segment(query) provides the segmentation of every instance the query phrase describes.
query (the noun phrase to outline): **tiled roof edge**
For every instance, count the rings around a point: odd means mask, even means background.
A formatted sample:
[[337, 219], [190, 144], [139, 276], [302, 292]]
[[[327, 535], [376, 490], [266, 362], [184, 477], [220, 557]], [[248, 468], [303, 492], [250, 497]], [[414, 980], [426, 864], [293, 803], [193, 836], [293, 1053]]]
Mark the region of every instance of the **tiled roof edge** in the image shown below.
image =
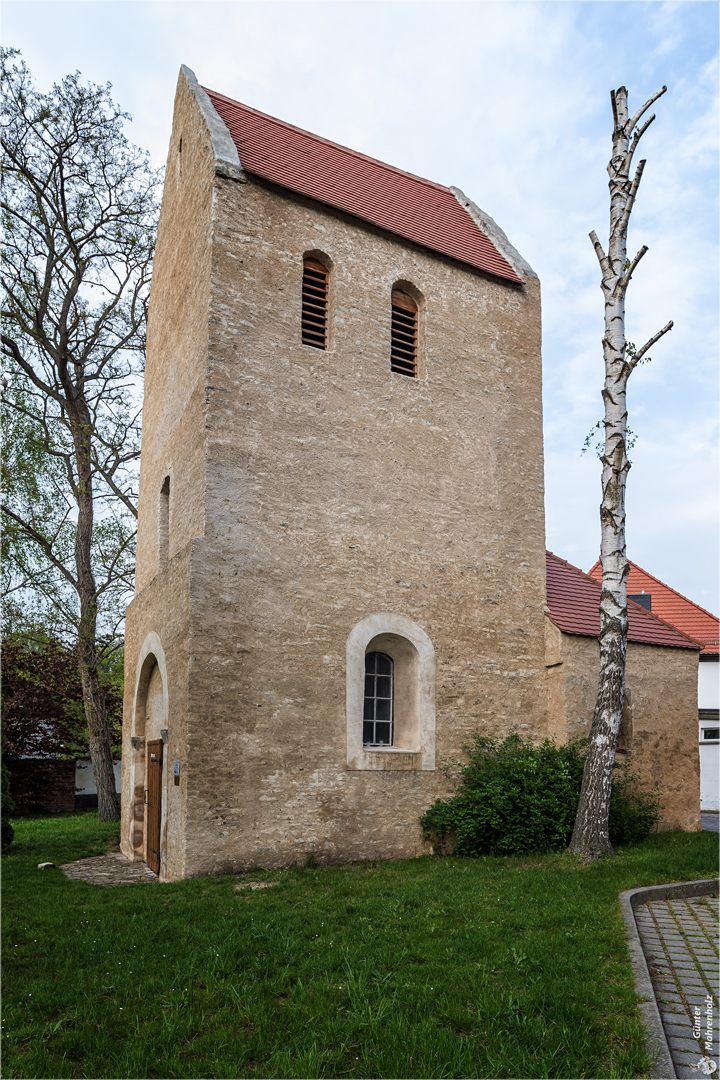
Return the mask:
[[[712, 619], [718, 621], [718, 616], [708, 611], [694, 601], [680, 593], [672, 587], [668, 585], [660, 579], [645, 570], [631, 560], [627, 562], [643, 574], [651, 579], [684, 601], [690, 604], [698, 610]], [[590, 570], [593, 570], [601, 564], [599, 559]]]
[[198, 82], [194, 72], [184, 64], [180, 67], [180, 76], [184, 78], [200, 109], [208, 129], [215, 162], [215, 171], [216, 175], [235, 180], [245, 180], [236, 146], [227, 127], [216, 111], [208, 95]]
[[[291, 131], [299, 133], [315, 141], [342, 151], [356, 158], [370, 163], [385, 170], [404, 177], [410, 177], [428, 187], [446, 192], [452, 189], [423, 177], [405, 170], [319, 135], [306, 129], [290, 123], [272, 115], [264, 112], [210, 88], [211, 93], [231, 105], [239, 106], [244, 109]], [[205, 89], [201, 88], [205, 94]], [[208, 96], [208, 101], [212, 104]]]
[[571, 631], [565, 630], [558, 622], [550, 609], [545, 609], [544, 615], [562, 634], [566, 634], [570, 636], [587, 636], [592, 637], [598, 640], [599, 635], [586, 631], [575, 630]]
[[482, 210], [457, 187], [451, 185], [450, 190], [459, 203], [472, 219], [478, 227], [487, 237], [520, 277], [532, 278], [539, 280], [538, 276], [529, 264], [510, 242], [505, 233], [489, 215]]
[[[649, 616], [666, 628], [670, 629], [693, 644], [691, 645], [701, 651], [705, 648], [702, 644], [688, 634], [667, 621], [661, 618], [634, 601], [630, 600], [627, 602], [633, 605], [633, 607], [642, 611], [645, 615]], [[601, 583], [594, 577], [548, 550], [546, 550], [546, 554], [550, 555], [553, 559], [564, 564], [569, 568], [573, 570], [583, 577], [593, 582], [596, 586], [601, 587]], [[635, 644], [646, 644], [655, 645], [658, 647], [685, 647], [683, 646], [673, 646], [665, 643], [649, 642], [635, 642]], [[581, 636], [589, 636], [600, 637], [594, 634], [592, 635], [578, 635]]]
[[[649, 573], [648, 570], [644, 570], [638, 564], [633, 562], [633, 559], [628, 558], [628, 565], [633, 566], [648, 578], [652, 578], [652, 580], [657, 582], [658, 585], [662, 585], [663, 589], [667, 589], [668, 593], [674, 593], [675, 596], [679, 596], [681, 600], [684, 600], [685, 604], [689, 604], [693, 607], [700, 611], [710, 619], [715, 619], [716, 623], [718, 620], [717, 615], [712, 615], [712, 612], [703, 607], [699, 606], [699, 604], [695, 604], [695, 600], [691, 600], [689, 596], [685, 596], [672, 587], [674, 585], [666, 585], [665, 582], [660, 579], [655, 577], [654, 573]], [[592, 565], [587, 572], [588, 577], [593, 578], [593, 582], [599, 580], [593, 577], [592, 571], [601, 565], [598, 557], [598, 561]], [[672, 623], [668, 622], [667, 625], [673, 627], [673, 630], [677, 630], [679, 634], [684, 634], [685, 637], [690, 636], [682, 630], [677, 629], [679, 628]], [[706, 645], [703, 647], [707, 653], [708, 646]], [[694, 642], [695, 638], [691, 636], [690, 641]], [[648, 610], [647, 608], [643, 608], [643, 610]], [[652, 610], [649, 615], [652, 615]]]
[[649, 616], [662, 625], [669, 628], [692, 643], [698, 650], [703, 650], [704, 646], [686, 632], [680, 629], [641, 605], [629, 599], [628, 603], [633, 605], [633, 607], [643, 611], [646, 616]]

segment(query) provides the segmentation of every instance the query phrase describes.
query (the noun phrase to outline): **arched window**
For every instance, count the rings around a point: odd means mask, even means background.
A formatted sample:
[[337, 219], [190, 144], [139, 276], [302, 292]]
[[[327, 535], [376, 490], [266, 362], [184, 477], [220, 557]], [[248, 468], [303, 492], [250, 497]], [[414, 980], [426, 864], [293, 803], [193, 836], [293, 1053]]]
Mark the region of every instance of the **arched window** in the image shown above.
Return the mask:
[[418, 312], [417, 304], [408, 294], [396, 289], [391, 294], [391, 371], [414, 378], [417, 374]]
[[379, 612], [366, 617], [353, 628], [347, 640], [346, 722], [347, 767], [354, 770], [412, 769], [425, 771], [435, 769], [435, 652], [432, 642], [423, 629], [407, 617], [389, 612]]
[[365, 657], [365, 678], [363, 724], [363, 744], [367, 746], [393, 746], [393, 661], [387, 654], [380, 652], [368, 652]]
[[328, 284], [329, 274], [327, 268], [316, 259], [306, 258], [303, 264], [302, 297], [302, 314], [301, 327], [303, 344], [323, 350], [327, 349], [328, 311]]

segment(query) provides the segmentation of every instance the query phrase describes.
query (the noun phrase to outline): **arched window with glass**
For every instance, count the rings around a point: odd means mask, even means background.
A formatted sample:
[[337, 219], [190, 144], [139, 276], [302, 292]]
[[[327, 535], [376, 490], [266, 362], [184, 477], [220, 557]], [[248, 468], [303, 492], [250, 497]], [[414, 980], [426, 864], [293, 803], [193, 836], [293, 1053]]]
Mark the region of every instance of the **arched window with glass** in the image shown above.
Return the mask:
[[365, 689], [363, 719], [363, 745], [368, 746], [393, 746], [393, 660], [387, 654], [380, 652], [370, 652], [365, 655]]

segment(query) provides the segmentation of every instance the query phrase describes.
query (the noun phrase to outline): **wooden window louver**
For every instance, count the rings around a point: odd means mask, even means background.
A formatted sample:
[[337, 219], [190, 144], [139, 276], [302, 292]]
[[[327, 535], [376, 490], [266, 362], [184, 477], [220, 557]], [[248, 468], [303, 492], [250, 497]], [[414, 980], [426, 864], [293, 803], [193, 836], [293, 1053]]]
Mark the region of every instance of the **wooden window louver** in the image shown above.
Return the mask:
[[302, 343], [323, 350], [327, 349], [328, 309], [328, 269], [315, 259], [304, 259], [302, 287]]
[[411, 377], [417, 377], [418, 308], [413, 299], [405, 293], [396, 290], [392, 292], [391, 303], [392, 318], [391, 329], [391, 371]]

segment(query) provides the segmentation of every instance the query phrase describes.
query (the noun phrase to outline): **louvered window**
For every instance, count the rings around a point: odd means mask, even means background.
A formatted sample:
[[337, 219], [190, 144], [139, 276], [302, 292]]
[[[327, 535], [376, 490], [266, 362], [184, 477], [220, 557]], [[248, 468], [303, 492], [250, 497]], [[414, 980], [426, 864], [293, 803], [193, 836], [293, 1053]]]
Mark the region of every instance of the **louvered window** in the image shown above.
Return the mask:
[[391, 371], [411, 377], [417, 377], [417, 348], [418, 314], [417, 306], [411, 297], [404, 293], [396, 290], [392, 294], [391, 301], [392, 309], [391, 344]]
[[325, 350], [327, 346], [328, 306], [328, 269], [318, 261], [305, 258], [302, 285], [302, 344]]

